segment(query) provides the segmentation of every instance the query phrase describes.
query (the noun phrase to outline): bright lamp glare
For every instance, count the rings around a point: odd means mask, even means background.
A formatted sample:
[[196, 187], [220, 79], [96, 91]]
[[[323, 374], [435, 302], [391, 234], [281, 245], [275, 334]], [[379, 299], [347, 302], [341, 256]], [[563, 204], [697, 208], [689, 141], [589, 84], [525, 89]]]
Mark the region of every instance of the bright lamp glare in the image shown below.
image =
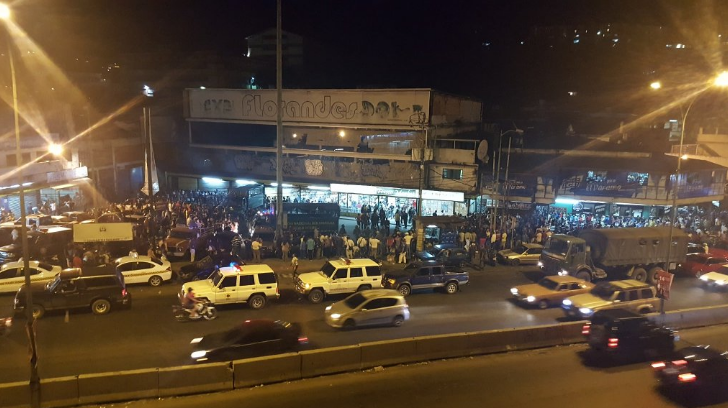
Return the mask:
[[63, 152], [63, 145], [54, 143], [51, 143], [48, 149], [50, 153], [57, 156], [62, 154]]
[[209, 184], [223, 184], [224, 182], [224, 180], [218, 178], [208, 177], [202, 177], [202, 181]]
[[0, 19], [5, 20], [9, 20], [11, 16], [11, 10], [9, 6], [3, 3], [0, 3]]
[[346, 134], [345, 131], [341, 130], [339, 133], [340, 138], [341, 137], [345, 137]]
[[723, 71], [715, 78], [714, 83], [716, 86], [720, 87], [724, 87], [728, 86], [728, 71]]
[[234, 182], [239, 186], [245, 186], [258, 184], [255, 181], [251, 180], [242, 179], [238, 179]]
[[682, 160], [687, 160], [689, 158], [687, 154], [683, 154], [681, 157]]
[[658, 81], [654, 82], [653, 81], [650, 85], [650, 88], [654, 90], [657, 90], [661, 88], [661, 83]]

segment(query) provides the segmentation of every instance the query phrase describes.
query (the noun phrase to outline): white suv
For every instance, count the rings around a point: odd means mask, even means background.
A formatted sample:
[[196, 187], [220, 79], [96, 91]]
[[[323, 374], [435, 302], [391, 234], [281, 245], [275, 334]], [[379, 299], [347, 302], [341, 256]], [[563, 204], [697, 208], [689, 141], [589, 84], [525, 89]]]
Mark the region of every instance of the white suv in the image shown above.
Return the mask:
[[320, 271], [300, 274], [296, 281], [296, 292], [307, 296], [312, 303], [319, 303], [323, 301], [325, 295], [332, 294], [345, 294], [367, 289], [382, 288], [382, 275], [380, 265], [370, 259], [341, 259], [339, 260], [331, 260], [325, 263]]
[[256, 265], [237, 265], [219, 268], [206, 280], [189, 282], [183, 285], [179, 296], [183, 297], [187, 292], [187, 288], [192, 287], [196, 298], [206, 299], [215, 304], [248, 303], [251, 308], [258, 309], [264, 307], [268, 299], [276, 299], [280, 297], [277, 278], [274, 272], [269, 266], [262, 264]]

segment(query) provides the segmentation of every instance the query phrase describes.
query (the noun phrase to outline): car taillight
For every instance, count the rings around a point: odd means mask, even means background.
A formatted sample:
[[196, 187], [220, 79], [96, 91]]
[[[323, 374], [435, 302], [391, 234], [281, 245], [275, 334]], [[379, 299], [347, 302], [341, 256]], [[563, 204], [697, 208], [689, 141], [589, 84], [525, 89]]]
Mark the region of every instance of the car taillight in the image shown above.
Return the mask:
[[588, 323], [583, 325], [581, 333], [582, 335], [587, 336], [590, 334], [590, 323], [589, 325]]
[[676, 360], [671, 362], [673, 363], [671, 364], [678, 366], [686, 365], [687, 363], [687, 361], [685, 360]]
[[665, 368], [666, 365], [665, 362], [654, 362], [656, 363], [652, 363], [651, 366], [654, 369], [659, 370]]
[[307, 344], [309, 340], [308, 337], [298, 337], [298, 343], [301, 344]]
[[127, 295], [127, 291], [126, 289], [122, 289], [122, 293], [121, 291], [122, 297], [126, 297]]
[[608, 341], [608, 347], [611, 348], [616, 348], [618, 347], [619, 339], [617, 338], [609, 338]]
[[692, 382], [696, 381], [696, 375], [692, 373], [683, 373], [678, 376], [678, 380], [681, 382], [685, 383]]

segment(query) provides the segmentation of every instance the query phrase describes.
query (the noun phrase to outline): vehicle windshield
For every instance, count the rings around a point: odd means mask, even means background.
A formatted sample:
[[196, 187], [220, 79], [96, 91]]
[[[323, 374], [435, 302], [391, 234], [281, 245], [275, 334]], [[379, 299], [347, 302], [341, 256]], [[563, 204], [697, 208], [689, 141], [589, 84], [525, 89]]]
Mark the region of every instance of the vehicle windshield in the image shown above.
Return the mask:
[[439, 247], [434, 247], [427, 249], [426, 252], [433, 256], [436, 256], [441, 250], [441, 248]]
[[522, 254], [527, 251], [527, 249], [526, 247], [522, 245], [518, 245], [514, 250], [514, 252], [519, 253], [517, 254]]
[[327, 262], [322, 266], [321, 271], [327, 276], [331, 276], [336, 269], [330, 262]]
[[344, 300], [344, 302], [350, 309], [354, 309], [356, 308], [368, 299], [362, 295], [363, 294], [357, 293]]
[[537, 283], [541, 286], [550, 290], [555, 290], [558, 285], [558, 283], [551, 280], [552, 279], [547, 278], [543, 278]]
[[170, 233], [170, 237], [172, 238], [185, 239], [189, 239], [193, 236], [193, 232], [189, 231], [178, 231], [172, 230]]
[[55, 290], [61, 279], [59, 273], [55, 278], [47, 283], [45, 288], [48, 290], [52, 291]]
[[212, 279], [213, 285], [213, 286], [217, 286], [220, 281], [222, 280], [223, 276], [223, 275], [219, 270], [215, 270], [208, 278], [208, 279]]
[[569, 242], [564, 240], [556, 239], [552, 238], [547, 241], [546, 249], [550, 252], [554, 254], [558, 254], [565, 257], [568, 251], [569, 247]]
[[613, 295], [615, 290], [609, 285], [596, 285], [591, 291], [590, 293], [603, 299], [611, 299], [612, 295]]

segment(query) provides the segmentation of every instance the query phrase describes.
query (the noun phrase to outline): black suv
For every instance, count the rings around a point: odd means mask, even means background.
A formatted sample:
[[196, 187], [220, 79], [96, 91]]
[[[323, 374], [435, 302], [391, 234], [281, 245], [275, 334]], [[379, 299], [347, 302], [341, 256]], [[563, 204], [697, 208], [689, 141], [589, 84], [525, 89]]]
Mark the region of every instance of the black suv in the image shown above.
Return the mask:
[[[58, 274], [54, 280], [47, 282], [31, 283], [31, 288], [33, 295], [32, 313], [36, 319], [41, 318], [47, 310], [63, 310], [83, 308], [90, 308], [93, 313], [100, 315], [108, 313], [112, 308], [122, 307], [127, 308], [131, 306], [131, 295], [127, 292], [122, 275], [112, 268], [104, 267], [96, 268], [73, 268], [67, 269]], [[22, 313], [26, 305], [26, 285], [20, 288], [15, 297], [14, 306], [16, 314]]]
[[589, 346], [594, 350], [607, 352], [616, 356], [630, 357], [639, 356], [650, 358], [674, 352], [675, 343], [679, 338], [671, 328], [660, 327], [642, 315], [623, 309], [608, 309], [598, 311], [592, 316], [590, 321], [583, 326], [582, 333], [587, 339]]

